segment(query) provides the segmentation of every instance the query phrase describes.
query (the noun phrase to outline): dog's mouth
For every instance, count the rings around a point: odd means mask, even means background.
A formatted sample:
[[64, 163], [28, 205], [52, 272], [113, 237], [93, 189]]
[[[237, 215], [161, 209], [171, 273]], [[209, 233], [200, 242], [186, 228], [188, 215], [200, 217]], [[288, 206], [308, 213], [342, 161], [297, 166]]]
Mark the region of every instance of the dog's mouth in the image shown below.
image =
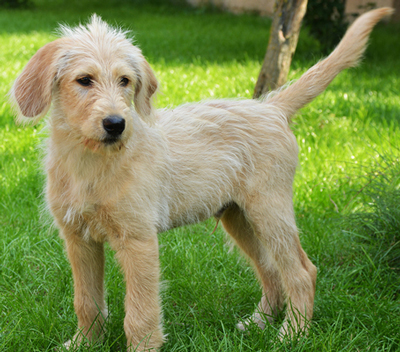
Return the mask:
[[100, 141], [106, 145], [112, 145], [120, 141], [120, 138], [118, 137], [107, 137], [106, 138], [105, 137], [102, 141]]
[[83, 142], [83, 145], [94, 152], [98, 152], [102, 149], [107, 148], [104, 150], [114, 150], [119, 151], [123, 147], [123, 143], [119, 137], [113, 137], [107, 136], [107, 137], [100, 140], [93, 139], [89, 138], [85, 138]]

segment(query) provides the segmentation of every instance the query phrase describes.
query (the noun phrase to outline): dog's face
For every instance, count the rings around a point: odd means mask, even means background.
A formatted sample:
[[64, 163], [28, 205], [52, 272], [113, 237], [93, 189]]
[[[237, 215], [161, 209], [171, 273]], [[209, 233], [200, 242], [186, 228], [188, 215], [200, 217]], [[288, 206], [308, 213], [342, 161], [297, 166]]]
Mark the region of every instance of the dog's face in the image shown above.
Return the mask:
[[95, 16], [87, 27], [79, 27], [75, 29], [63, 28], [64, 37], [48, 44], [39, 50], [32, 58], [14, 84], [11, 94], [15, 101], [20, 118], [29, 118], [36, 121], [47, 113], [52, 101], [54, 109], [51, 122], [52, 126], [68, 132], [78, 143], [82, 143], [91, 150], [96, 151], [101, 149], [118, 150], [132, 136], [133, 120], [138, 114], [145, 122], [152, 123], [154, 116], [154, 109], [150, 100], [157, 89], [157, 81], [151, 69], [138, 48], [132, 45], [122, 32], [111, 28]]

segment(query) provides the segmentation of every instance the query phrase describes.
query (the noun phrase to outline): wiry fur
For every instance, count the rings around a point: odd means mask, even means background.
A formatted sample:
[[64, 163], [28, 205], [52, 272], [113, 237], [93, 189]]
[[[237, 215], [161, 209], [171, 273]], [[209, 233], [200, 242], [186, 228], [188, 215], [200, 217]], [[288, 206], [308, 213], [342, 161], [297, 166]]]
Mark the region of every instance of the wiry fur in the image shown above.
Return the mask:
[[[71, 340], [79, 344], [87, 338], [90, 342], [101, 337], [101, 326], [107, 313], [104, 301], [104, 242], [108, 241], [115, 252], [124, 272], [126, 281], [126, 314], [124, 326], [129, 346], [141, 350], [160, 347], [163, 340], [159, 296], [159, 268], [157, 234], [170, 228], [204, 220], [215, 214], [220, 218], [225, 229], [254, 264], [263, 288], [263, 297], [252, 319], [263, 327], [265, 316], [272, 320], [286, 299], [289, 307], [281, 332], [287, 334], [303, 329], [312, 315], [317, 270], [301, 247], [296, 226], [292, 202], [292, 184], [297, 162], [298, 146], [289, 126], [290, 118], [296, 111], [323, 91], [329, 83], [340, 71], [357, 63], [365, 47], [369, 32], [379, 19], [391, 13], [391, 9], [379, 9], [365, 14], [356, 21], [333, 53], [308, 71], [294, 84], [270, 98], [236, 101], [222, 100], [183, 105], [171, 110], [155, 110], [151, 101], [158, 86], [154, 74], [138, 48], [132, 45], [123, 32], [112, 28], [95, 16], [88, 25], [75, 28], [62, 27], [62, 38], [46, 45], [35, 54], [15, 82], [11, 93], [20, 119], [39, 119], [52, 107], [49, 120], [50, 136], [48, 141], [46, 162], [47, 180], [47, 203], [64, 240], [74, 276], [75, 297], [74, 302], [80, 332]], [[118, 140], [108, 144], [102, 120], [114, 114], [126, 120], [126, 127]], [[88, 75], [92, 80], [91, 87], [83, 87], [77, 80]], [[124, 76], [129, 82], [126, 86], [121, 84]]]

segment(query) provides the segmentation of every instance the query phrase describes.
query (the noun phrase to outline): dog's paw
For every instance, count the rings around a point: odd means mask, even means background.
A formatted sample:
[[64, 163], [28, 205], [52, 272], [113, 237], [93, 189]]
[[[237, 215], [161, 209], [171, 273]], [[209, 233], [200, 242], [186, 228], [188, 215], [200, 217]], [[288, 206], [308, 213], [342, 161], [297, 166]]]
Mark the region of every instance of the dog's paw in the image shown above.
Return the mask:
[[67, 351], [72, 352], [77, 350], [81, 346], [89, 347], [90, 343], [88, 339], [80, 333], [77, 333], [74, 337], [66, 342], [58, 349], [57, 350], [58, 352]]
[[72, 339], [66, 342], [55, 348], [54, 347], [54, 352], [60, 352], [71, 351], [75, 351], [79, 346], [75, 343], [76, 342]]
[[81, 341], [78, 342], [76, 339], [71, 339], [64, 343], [62, 347], [63, 347], [58, 350], [59, 352], [63, 351], [67, 351], [72, 352], [78, 349], [81, 344], [87, 346], [89, 346], [88, 342], [84, 343]]
[[[76, 348], [72, 345], [75, 345], [73, 342], [73, 340], [69, 340], [63, 344], [63, 346], [66, 350], [71, 351], [72, 351]], [[71, 347], [72, 346], [72, 349]]]
[[279, 331], [279, 340], [283, 342], [286, 341], [292, 341], [296, 340], [299, 341], [304, 338], [307, 338], [310, 325], [310, 323], [309, 322], [303, 323], [300, 327], [297, 323], [295, 324], [288, 320], [285, 320], [282, 325]]
[[256, 324], [259, 328], [263, 330], [265, 328], [266, 324], [266, 319], [269, 320], [269, 317], [264, 314], [265, 315], [263, 315], [259, 313], [254, 313], [252, 316], [245, 320], [236, 324], [237, 329], [241, 330], [242, 331], [247, 331], [250, 325], [252, 324]]

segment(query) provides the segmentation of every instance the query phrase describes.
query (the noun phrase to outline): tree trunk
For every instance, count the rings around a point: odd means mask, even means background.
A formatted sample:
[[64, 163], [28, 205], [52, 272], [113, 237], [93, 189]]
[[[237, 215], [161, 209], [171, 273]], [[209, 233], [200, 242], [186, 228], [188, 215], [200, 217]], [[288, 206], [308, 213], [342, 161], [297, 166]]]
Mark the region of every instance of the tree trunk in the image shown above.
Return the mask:
[[307, 0], [276, 0], [273, 22], [271, 28], [270, 38], [265, 58], [255, 88], [253, 98], [257, 98], [271, 90], [274, 90], [285, 84], [289, 70], [292, 58], [296, 48], [302, 20], [305, 14], [307, 5]]
[[394, 10], [395, 8], [395, 12], [393, 16], [392, 15], [392, 20], [398, 22], [400, 21], [400, 0], [394, 0], [393, 5]]

